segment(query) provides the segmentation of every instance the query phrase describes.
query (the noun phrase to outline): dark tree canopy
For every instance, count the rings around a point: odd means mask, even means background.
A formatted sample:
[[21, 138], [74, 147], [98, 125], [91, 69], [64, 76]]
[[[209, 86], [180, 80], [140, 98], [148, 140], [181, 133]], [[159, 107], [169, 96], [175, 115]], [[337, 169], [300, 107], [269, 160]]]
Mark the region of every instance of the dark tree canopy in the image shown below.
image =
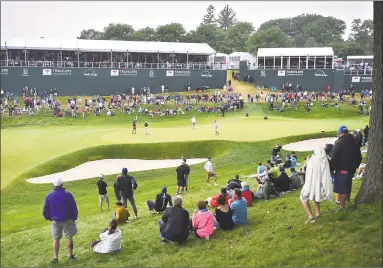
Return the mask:
[[250, 22], [238, 22], [233, 8], [227, 5], [218, 13], [218, 17], [215, 16], [216, 11], [214, 5], [209, 5], [200, 25], [195, 29], [188, 31], [179, 23], [172, 23], [154, 28], [148, 27], [136, 30], [132, 26], [122, 23], [110, 24], [101, 31], [93, 29], [83, 30], [80, 34], [79, 39], [99, 40], [103, 39], [108, 40], [162, 41], [167, 42], [206, 42], [219, 53], [246, 52], [255, 53], [258, 47], [316, 47], [331, 46], [337, 56], [344, 59], [349, 55], [371, 55], [373, 48], [373, 21], [369, 20], [354, 19], [351, 26], [351, 34], [344, 41], [343, 37], [347, 26], [342, 19], [314, 14], [304, 14], [289, 18], [284, 18], [266, 21], [256, 30]]

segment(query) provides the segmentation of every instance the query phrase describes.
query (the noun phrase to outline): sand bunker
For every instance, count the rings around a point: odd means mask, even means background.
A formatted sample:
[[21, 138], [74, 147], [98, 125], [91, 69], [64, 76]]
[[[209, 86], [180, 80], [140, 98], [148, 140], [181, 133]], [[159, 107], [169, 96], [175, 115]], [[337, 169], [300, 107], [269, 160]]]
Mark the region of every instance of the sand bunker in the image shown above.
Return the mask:
[[[92, 178], [97, 177], [101, 174], [107, 175], [116, 174], [120, 173], [123, 167], [127, 167], [129, 172], [133, 172], [157, 169], [176, 167], [181, 164], [181, 159], [159, 160], [150, 160], [128, 159], [106, 159], [100, 160], [87, 162], [76, 167], [65, 171], [49, 175], [28, 179], [27, 181], [31, 183], [43, 184], [46, 183], [51, 183], [55, 178], [60, 177], [65, 181], [72, 181]], [[187, 164], [189, 165], [198, 164], [207, 161], [207, 159], [187, 159]]]
[[329, 143], [334, 144], [334, 142], [338, 139], [335, 137], [331, 137], [327, 138], [322, 138], [306, 140], [289, 144], [283, 145], [283, 149], [289, 151], [299, 151], [297, 152], [311, 151], [315, 149], [316, 147], [320, 146], [324, 146], [324, 145]]

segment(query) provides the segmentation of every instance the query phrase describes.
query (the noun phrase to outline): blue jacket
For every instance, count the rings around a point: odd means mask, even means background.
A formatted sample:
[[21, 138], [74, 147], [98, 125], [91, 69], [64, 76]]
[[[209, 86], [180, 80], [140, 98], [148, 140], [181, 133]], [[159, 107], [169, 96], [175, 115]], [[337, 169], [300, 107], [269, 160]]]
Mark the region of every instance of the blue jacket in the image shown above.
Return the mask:
[[44, 219], [57, 222], [64, 222], [68, 220], [77, 220], [78, 216], [78, 211], [76, 203], [74, 198], [72, 194], [68, 192], [63, 188], [57, 187], [46, 196], [43, 212]]

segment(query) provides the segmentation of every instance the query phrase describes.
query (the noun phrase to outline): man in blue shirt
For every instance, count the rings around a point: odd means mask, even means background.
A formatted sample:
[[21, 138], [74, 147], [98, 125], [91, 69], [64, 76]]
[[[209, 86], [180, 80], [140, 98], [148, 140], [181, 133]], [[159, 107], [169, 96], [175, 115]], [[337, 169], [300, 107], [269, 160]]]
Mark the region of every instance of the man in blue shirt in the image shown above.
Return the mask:
[[232, 211], [232, 219], [235, 225], [243, 225], [247, 224], [247, 205], [246, 200], [242, 197], [242, 193], [240, 189], [235, 189], [235, 192], [233, 198], [234, 201], [231, 203], [230, 207]]
[[259, 176], [261, 174], [265, 171], [265, 169], [261, 162], [258, 163], [257, 174]]
[[62, 236], [63, 230], [67, 241], [67, 246], [69, 253], [69, 259], [73, 260], [77, 258], [73, 255], [73, 238], [77, 233], [76, 221], [78, 217], [78, 211], [76, 203], [74, 198], [72, 194], [66, 191], [63, 187], [63, 180], [60, 178], [56, 178], [53, 183], [55, 189], [47, 195], [44, 206], [43, 213], [44, 218], [52, 222], [52, 228], [53, 244], [54, 256], [53, 263], [58, 263], [58, 255], [60, 244], [60, 240]]

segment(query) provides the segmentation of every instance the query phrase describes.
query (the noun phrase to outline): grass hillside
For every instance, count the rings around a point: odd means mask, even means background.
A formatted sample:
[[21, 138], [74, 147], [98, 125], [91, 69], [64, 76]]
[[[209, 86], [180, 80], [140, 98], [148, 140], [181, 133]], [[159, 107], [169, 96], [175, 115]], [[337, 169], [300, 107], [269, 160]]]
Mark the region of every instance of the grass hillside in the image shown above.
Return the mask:
[[[96, 184], [97, 179], [92, 179], [65, 183], [65, 187], [74, 194], [79, 208], [78, 234], [75, 238], [75, 251], [79, 258], [76, 262], [68, 262], [64, 257], [66, 253], [63, 242], [60, 253], [61, 259], [59, 266], [179, 266], [181, 259], [184, 266], [317, 266], [325, 265], [336, 266], [378, 266], [381, 262], [381, 205], [364, 206], [340, 215], [334, 212], [336, 207], [327, 202], [323, 203], [322, 218], [312, 225], [304, 225], [305, 215], [299, 200], [299, 191], [287, 195], [270, 201], [257, 201], [249, 210], [249, 224], [229, 232], [217, 231], [211, 241], [201, 241], [191, 236], [184, 245], [159, 245], [158, 223], [159, 216], [150, 216], [144, 203], [149, 199], [153, 199], [162, 186], [168, 185], [170, 195], [175, 193], [175, 169], [158, 170], [132, 173], [140, 183], [135, 196], [141, 218], [130, 223], [120, 227], [123, 233], [123, 252], [111, 255], [97, 255], [90, 251], [89, 243], [96, 239], [99, 233], [107, 224], [111, 218], [111, 212], [100, 213], [97, 206], [98, 194]], [[322, 133], [314, 135], [286, 138], [270, 141], [220, 144], [221, 141], [199, 142], [186, 145], [176, 144], [146, 145], [117, 145], [109, 147], [97, 147], [84, 150], [47, 162], [18, 178], [15, 183], [3, 190], [1, 198], [2, 210], [1, 230], [2, 242], [2, 253], [1, 258], [3, 266], [47, 266], [51, 258], [50, 225], [42, 217], [41, 212], [45, 195], [52, 189], [51, 185], [35, 185], [25, 182], [26, 178], [76, 166], [87, 157], [96, 156], [103, 158], [119, 158], [128, 155], [152, 158], [168, 158], [175, 157], [185, 150], [192, 155], [212, 155], [221, 186], [236, 174], [245, 174], [254, 173], [258, 161], [266, 161], [269, 157], [271, 147], [277, 143], [283, 143], [314, 137], [331, 136], [335, 133]], [[204, 182], [204, 173], [201, 165], [192, 165], [191, 192], [184, 195], [184, 207], [191, 213], [198, 200], [203, 200], [219, 191], [219, 187], [206, 186]], [[110, 175], [105, 180], [109, 186], [109, 195], [113, 204], [114, 196], [111, 188], [116, 175]], [[218, 251], [220, 256], [229, 255], [238, 257], [222, 259], [216, 255]], [[256, 181], [249, 181], [252, 190], [256, 190]], [[298, 159], [302, 159], [308, 153], [298, 153]], [[354, 196], [360, 184], [358, 181], [354, 186]]]

